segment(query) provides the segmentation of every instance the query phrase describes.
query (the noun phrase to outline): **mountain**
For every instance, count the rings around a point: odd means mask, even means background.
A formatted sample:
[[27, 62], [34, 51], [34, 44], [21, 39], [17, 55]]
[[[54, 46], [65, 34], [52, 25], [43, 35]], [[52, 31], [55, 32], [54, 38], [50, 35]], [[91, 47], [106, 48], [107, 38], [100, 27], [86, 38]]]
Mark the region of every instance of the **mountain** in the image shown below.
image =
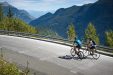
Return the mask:
[[48, 13], [30, 22], [31, 25], [39, 27], [46, 27], [44, 26], [48, 27], [49, 26], [61, 36], [65, 38], [67, 38], [67, 29], [69, 24], [72, 23], [75, 25], [75, 29], [77, 33], [80, 38], [83, 38], [85, 29], [86, 29], [89, 22], [92, 22], [95, 26], [96, 30], [97, 28], [97, 33], [99, 36], [101, 43], [104, 43], [104, 32], [110, 29], [113, 30], [113, 0], [98, 0], [97, 2], [83, 5], [84, 6], [77, 6], [75, 5], [71, 7], [67, 8], [61, 8], [57, 10], [54, 14], [50, 13]]
[[35, 11], [31, 10], [30, 12], [29, 10], [29, 13], [38, 18], [43, 15], [47, 13], [47, 11]]
[[34, 19], [35, 18], [31, 16], [28, 12], [24, 10], [20, 10], [6, 2], [0, 2], [1, 6], [2, 4], [4, 14], [7, 15], [7, 14], [9, 7], [10, 7], [15, 17], [19, 18], [28, 23]]
[[[43, 26], [44, 26], [46, 22], [47, 24], [47, 21], [51, 19], [53, 16], [53, 14], [49, 12], [49, 13], [46, 14], [42, 16], [37, 19], [34, 20], [29, 23], [33, 25], [39, 25], [37, 23], [43, 23]], [[42, 25], [42, 24], [41, 24], [41, 25]]]

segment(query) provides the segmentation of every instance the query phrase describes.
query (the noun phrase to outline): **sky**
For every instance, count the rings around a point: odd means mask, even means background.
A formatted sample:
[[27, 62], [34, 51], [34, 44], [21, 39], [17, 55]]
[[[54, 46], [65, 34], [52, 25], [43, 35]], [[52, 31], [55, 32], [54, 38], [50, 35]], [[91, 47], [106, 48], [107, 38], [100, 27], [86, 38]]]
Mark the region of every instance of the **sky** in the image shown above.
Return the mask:
[[92, 3], [96, 2], [98, 0], [0, 0], [0, 2], [4, 2], [5, 1], [19, 9], [23, 9], [29, 12], [32, 16], [39, 17], [39, 15], [46, 14], [44, 13], [50, 12], [54, 13], [57, 9], [62, 8], [66, 8], [70, 7], [74, 5], [80, 6], [85, 4]]

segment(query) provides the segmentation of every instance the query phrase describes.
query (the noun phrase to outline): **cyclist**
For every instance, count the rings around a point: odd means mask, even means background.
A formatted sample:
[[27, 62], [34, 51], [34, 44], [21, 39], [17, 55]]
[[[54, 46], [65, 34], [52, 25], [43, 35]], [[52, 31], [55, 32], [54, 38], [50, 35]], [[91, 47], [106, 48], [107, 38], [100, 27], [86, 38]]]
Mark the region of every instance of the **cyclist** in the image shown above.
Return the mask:
[[95, 41], [90, 38], [89, 39], [88, 48], [93, 52], [90, 54], [94, 54], [94, 49], [96, 48], [96, 44]]
[[[78, 53], [80, 49], [82, 46], [82, 45], [81, 41], [77, 38], [75, 37], [73, 45], [74, 45], [74, 49], [76, 53]], [[77, 49], [76, 48], [78, 48], [78, 52]]]

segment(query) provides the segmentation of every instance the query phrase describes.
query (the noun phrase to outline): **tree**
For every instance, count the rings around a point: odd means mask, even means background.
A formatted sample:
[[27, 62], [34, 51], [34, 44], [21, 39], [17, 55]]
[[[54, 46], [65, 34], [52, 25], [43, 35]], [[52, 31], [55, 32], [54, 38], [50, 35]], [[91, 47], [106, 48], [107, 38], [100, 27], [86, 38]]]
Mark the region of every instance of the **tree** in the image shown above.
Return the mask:
[[[7, 14], [7, 15], [9, 22], [13, 22], [12, 21], [13, 17], [13, 14], [11, 10], [11, 7], [9, 7]], [[7, 28], [8, 31], [11, 30], [12, 24], [10, 23], [8, 25], [8, 30]]]
[[3, 13], [2, 4], [0, 4], [0, 21], [2, 21], [3, 17]]
[[0, 29], [2, 30], [6, 30], [20, 32], [33, 33], [37, 33], [37, 30], [33, 27], [29, 25], [23, 21], [19, 19], [15, 18], [11, 18], [5, 17], [4, 18], [0, 23]]
[[75, 28], [73, 24], [71, 23], [68, 28], [67, 35], [68, 33], [68, 39], [71, 41], [73, 41], [76, 36]]
[[13, 16], [13, 14], [11, 10], [11, 8], [10, 6], [7, 14], [8, 19], [9, 18], [12, 18]]
[[88, 26], [85, 31], [85, 39], [92, 38], [98, 45], [99, 43], [99, 37], [97, 35], [96, 30], [93, 24], [91, 23], [89, 23]]
[[113, 47], [113, 31], [111, 30], [105, 32], [106, 44], [108, 46]]

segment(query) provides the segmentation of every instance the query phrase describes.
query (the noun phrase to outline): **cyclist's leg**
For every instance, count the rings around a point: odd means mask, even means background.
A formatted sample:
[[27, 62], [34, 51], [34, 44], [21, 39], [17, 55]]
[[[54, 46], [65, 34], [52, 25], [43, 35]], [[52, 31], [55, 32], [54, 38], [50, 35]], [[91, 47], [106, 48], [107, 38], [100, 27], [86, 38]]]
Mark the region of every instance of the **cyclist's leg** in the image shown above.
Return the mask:
[[78, 45], [78, 51], [80, 51], [81, 47], [82, 46]]
[[92, 52], [92, 46], [89, 46], [89, 53], [91, 56]]
[[84, 54], [81, 50], [80, 52], [81, 46], [78, 46], [78, 53], [77, 54], [80, 59], [83, 59], [84, 58]]
[[79, 45], [77, 45], [76, 48], [77, 48], [76, 53], [77, 53], [77, 55], [80, 50], [81, 46]]
[[75, 52], [78, 56], [79, 59], [79, 48], [77, 44]]
[[87, 51], [91, 50], [90, 49], [90, 46], [88, 44], [87, 46]]
[[94, 53], [95, 47], [93, 45], [90, 49], [91, 51], [92, 56]]
[[96, 47], [94, 45], [92, 52], [92, 54], [94, 54], [96, 50]]
[[76, 52], [76, 46], [74, 44], [74, 49]]
[[73, 45], [74, 51], [76, 49], [76, 45], [74, 43]]

